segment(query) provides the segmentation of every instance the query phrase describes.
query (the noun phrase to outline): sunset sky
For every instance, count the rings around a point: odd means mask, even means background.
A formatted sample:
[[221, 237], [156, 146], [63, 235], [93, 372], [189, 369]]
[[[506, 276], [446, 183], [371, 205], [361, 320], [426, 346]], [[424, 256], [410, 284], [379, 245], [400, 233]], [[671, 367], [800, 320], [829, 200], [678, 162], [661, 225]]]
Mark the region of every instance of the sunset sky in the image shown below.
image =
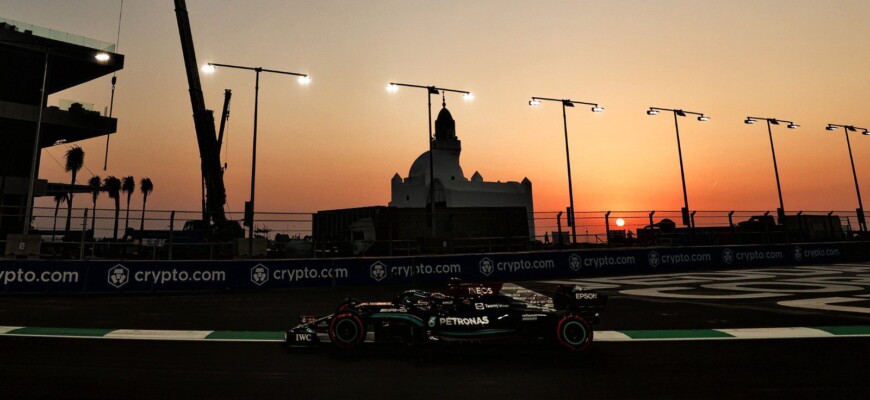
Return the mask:
[[[568, 201], [561, 109], [555, 102], [533, 109], [527, 105], [531, 95], [600, 103], [607, 110], [599, 115], [582, 106], [567, 111], [577, 210], [677, 210], [683, 205], [673, 115], [646, 116], [648, 106], [682, 108], [711, 115], [710, 122], [681, 117], [680, 126], [690, 206], [702, 210], [774, 210], [777, 206], [776, 186], [765, 124], [743, 125], [746, 115], [794, 120], [802, 129], [773, 128], [786, 210], [855, 210], [857, 203], [843, 131], [826, 132], [827, 122], [870, 127], [870, 45], [870, 1], [451, 1], [383, 1], [187, 0], [198, 61], [256, 66], [311, 74], [312, 84], [301, 87], [293, 76], [261, 75], [257, 193], [257, 210], [305, 211], [388, 204], [393, 173], [407, 176], [410, 165], [426, 148], [426, 92], [407, 88], [390, 95], [384, 85], [392, 81], [470, 90], [476, 95], [472, 103], [450, 94], [446, 97], [464, 147], [460, 161], [467, 177], [478, 171], [489, 181], [533, 181], [535, 211], [563, 210]], [[112, 136], [108, 171], [102, 171], [105, 138], [80, 142], [87, 155], [81, 182], [92, 174], [150, 177], [156, 186], [148, 208], [197, 210], [200, 202], [199, 160], [172, 0], [126, 0], [124, 5], [118, 52], [126, 56], [126, 67], [119, 72], [114, 114], [119, 120], [118, 134]], [[202, 77], [207, 105], [219, 114], [225, 87], [233, 90], [226, 171], [229, 210], [240, 212], [249, 195], [254, 72], [223, 69]], [[114, 43], [120, 0], [0, 0], [0, 16]], [[49, 97], [49, 105], [67, 98], [93, 104], [100, 110], [109, 104], [110, 76]], [[870, 138], [854, 133], [852, 144], [859, 181], [870, 197]], [[68, 181], [60, 164], [67, 144], [44, 151], [40, 178]]]

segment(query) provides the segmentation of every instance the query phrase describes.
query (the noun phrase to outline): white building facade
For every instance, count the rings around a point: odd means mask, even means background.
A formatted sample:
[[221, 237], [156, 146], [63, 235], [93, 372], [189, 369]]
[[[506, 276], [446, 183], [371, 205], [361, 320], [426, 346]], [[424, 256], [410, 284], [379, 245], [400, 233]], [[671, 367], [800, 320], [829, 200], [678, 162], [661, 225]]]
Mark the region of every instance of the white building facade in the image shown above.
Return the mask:
[[[455, 121], [443, 102], [435, 124], [435, 138], [433, 142], [434, 164], [434, 196], [436, 207], [525, 207], [527, 213], [530, 239], [534, 239], [534, 224], [532, 184], [528, 177], [519, 182], [485, 182], [480, 172], [475, 172], [470, 179], [466, 178], [460, 165], [461, 141], [456, 137]], [[403, 179], [397, 172], [393, 177], [391, 184], [393, 197], [388, 206], [399, 207], [425, 208], [428, 204], [430, 177], [430, 152], [426, 151], [413, 162], [407, 177]]]

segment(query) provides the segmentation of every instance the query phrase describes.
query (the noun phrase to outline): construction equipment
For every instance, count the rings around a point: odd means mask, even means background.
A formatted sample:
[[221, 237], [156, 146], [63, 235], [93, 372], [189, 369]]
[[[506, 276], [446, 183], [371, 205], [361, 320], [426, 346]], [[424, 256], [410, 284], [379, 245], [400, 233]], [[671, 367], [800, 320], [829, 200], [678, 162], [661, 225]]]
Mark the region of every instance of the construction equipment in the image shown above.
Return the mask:
[[[228, 221], [224, 212], [224, 206], [226, 202], [226, 191], [223, 179], [223, 172], [220, 161], [220, 152], [221, 140], [216, 135], [213, 111], [206, 108], [200, 80], [198, 67], [187, 9], [185, 0], [175, 0], [175, 8], [187, 78], [197, 140], [201, 161], [201, 168], [204, 185], [204, 207], [202, 221], [211, 222], [208, 236], [217, 239], [226, 239], [242, 237], [244, 232], [236, 221]], [[228, 106], [229, 94], [225, 101], [225, 111]]]

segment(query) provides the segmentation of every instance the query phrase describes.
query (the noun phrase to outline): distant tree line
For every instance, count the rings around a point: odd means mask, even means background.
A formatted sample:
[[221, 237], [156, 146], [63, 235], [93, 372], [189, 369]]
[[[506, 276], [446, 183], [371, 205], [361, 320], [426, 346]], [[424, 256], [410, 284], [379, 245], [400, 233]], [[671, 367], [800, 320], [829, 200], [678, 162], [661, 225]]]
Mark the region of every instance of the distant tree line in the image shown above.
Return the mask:
[[[95, 219], [97, 200], [102, 192], [106, 192], [110, 199], [114, 200], [115, 209], [113, 231], [113, 241], [118, 239], [121, 193], [126, 194], [125, 233], [129, 228], [129, 211], [132, 197], [136, 190], [136, 182], [134, 176], [127, 176], [119, 179], [114, 176], [108, 176], [102, 180], [99, 176], [95, 175], [88, 179], [88, 185], [91, 190], [92, 201], [91, 228], [95, 230]], [[71, 218], [73, 205], [74, 191], [78, 173], [84, 165], [85, 152], [79, 146], [72, 146], [65, 154], [65, 171], [71, 173], [71, 184], [67, 193], [59, 193], [54, 196], [55, 205], [53, 231], [56, 229], [58, 211], [61, 204], [66, 202], [67, 212], [64, 235], [69, 235], [71, 228]], [[140, 221], [140, 231], [144, 229], [145, 211], [148, 197], [155, 188], [150, 178], [146, 177], [140, 180], [139, 189], [143, 197], [142, 210]]]

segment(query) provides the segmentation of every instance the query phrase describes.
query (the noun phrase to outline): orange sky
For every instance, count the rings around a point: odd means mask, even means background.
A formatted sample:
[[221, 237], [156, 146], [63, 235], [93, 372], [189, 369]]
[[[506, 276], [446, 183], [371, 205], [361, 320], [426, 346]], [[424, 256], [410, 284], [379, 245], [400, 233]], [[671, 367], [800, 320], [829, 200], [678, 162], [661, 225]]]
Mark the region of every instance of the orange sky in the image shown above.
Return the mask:
[[[748, 115], [795, 120], [802, 129], [773, 128], [786, 210], [853, 210], [857, 205], [843, 133], [824, 131], [827, 122], [870, 126], [866, 111], [870, 98], [869, 1], [552, 1], [251, 1], [187, 0], [199, 60], [310, 73], [312, 84], [301, 88], [292, 76], [261, 75], [257, 210], [300, 211], [387, 204], [390, 197], [390, 179], [395, 172], [405, 177], [413, 160], [426, 148], [425, 92], [413, 90], [386, 93], [386, 81], [437, 85], [475, 92], [476, 99], [468, 104], [455, 95], [447, 98], [463, 147], [461, 162], [467, 177], [479, 170], [486, 180], [532, 180], [536, 211], [564, 209], [568, 202], [561, 110], [554, 102], [532, 110], [527, 103], [530, 95], [600, 102], [607, 110], [596, 115], [583, 106], [569, 111], [568, 119], [577, 210], [617, 210], [680, 209], [682, 197], [672, 115], [646, 116], [648, 106], [683, 108], [709, 114], [711, 122], [681, 118], [681, 134], [690, 205], [695, 209], [776, 209], [777, 197], [767, 133], [763, 124], [748, 126], [741, 122]], [[148, 208], [197, 209], [199, 204], [199, 162], [172, 0], [129, 0], [125, 2], [119, 52], [126, 56], [126, 68], [119, 73], [114, 115], [119, 118], [119, 133], [112, 137], [109, 170], [101, 171], [105, 139], [82, 141], [88, 169], [99, 175], [151, 177], [156, 187]], [[224, 69], [202, 78], [208, 107], [219, 111], [224, 87], [233, 89], [226, 177], [230, 210], [240, 211], [249, 192], [254, 73]], [[115, 41], [119, 1], [64, 1], [0, 0], [0, 16], [106, 41]], [[107, 77], [50, 97], [50, 105], [67, 98], [93, 103], [101, 110], [109, 103], [110, 85]], [[852, 144], [860, 182], [870, 197], [870, 138], [854, 135]], [[66, 145], [45, 152], [39, 177], [67, 181], [60, 163]]]

